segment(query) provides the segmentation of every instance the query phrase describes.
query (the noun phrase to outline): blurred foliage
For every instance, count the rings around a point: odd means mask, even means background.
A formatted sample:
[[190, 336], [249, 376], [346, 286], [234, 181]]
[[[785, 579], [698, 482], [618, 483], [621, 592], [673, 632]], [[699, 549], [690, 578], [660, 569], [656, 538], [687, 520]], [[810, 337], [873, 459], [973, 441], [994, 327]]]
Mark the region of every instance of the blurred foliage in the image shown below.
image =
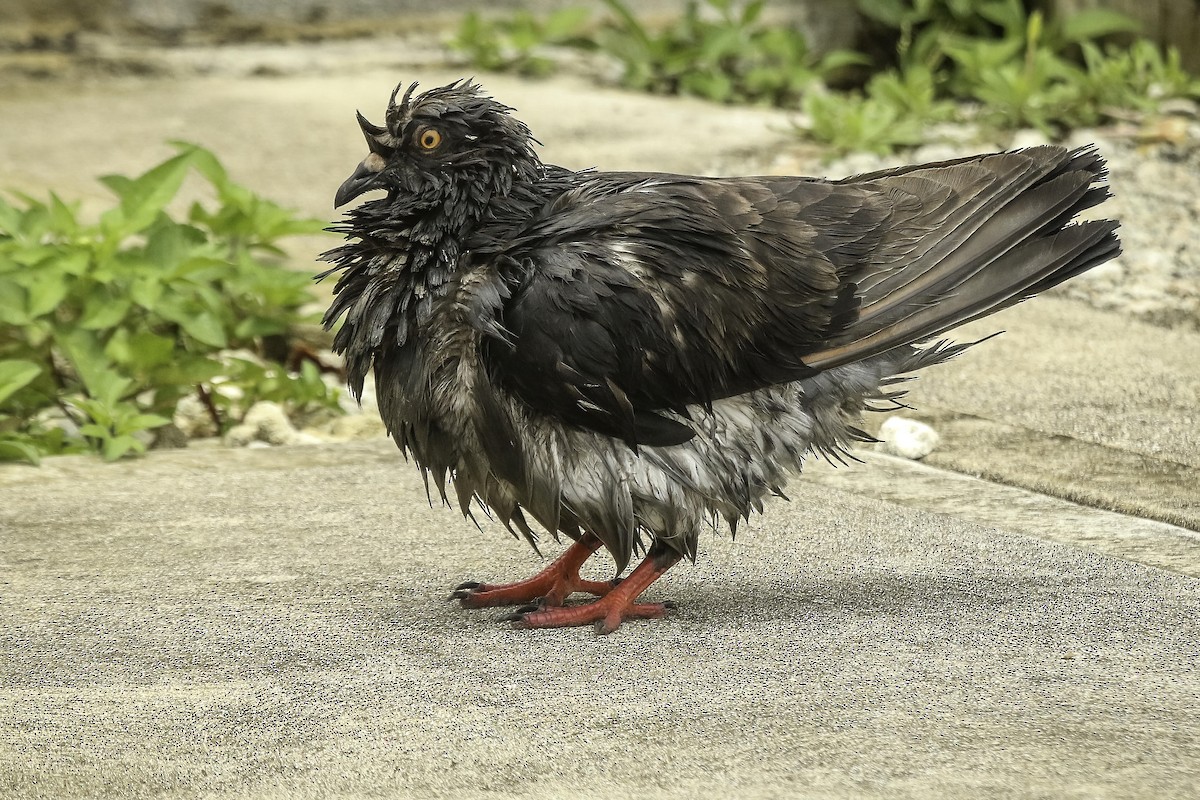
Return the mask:
[[621, 0], [604, 0], [616, 20], [598, 33], [596, 40], [601, 50], [615, 57], [623, 66], [622, 84], [629, 87], [656, 93], [696, 95], [717, 102], [765, 102], [781, 106], [794, 105], [812, 84], [826, 80], [848, 67], [867, 63], [861, 54], [840, 49], [819, 56], [810, 49], [805, 35], [793, 27], [765, 24], [761, 19], [766, 1], [756, 0], [739, 6], [730, 0], [706, 0], [706, 13], [702, 13], [699, 2], [689, 0], [680, 19], [658, 30], [645, 26]]
[[[208, 398], [222, 398], [209, 382], [222, 375], [246, 408], [257, 399], [281, 400], [300, 406], [336, 406], [336, 397], [312, 371], [291, 375], [281, 364], [258, 361], [264, 339], [286, 335], [311, 299], [309, 276], [282, 268], [279, 238], [321, 230], [322, 223], [303, 219], [233, 182], [211, 151], [179, 142], [179, 153], [136, 178], [114, 175], [100, 179], [115, 195], [116, 203], [91, 223], [80, 220], [78, 207], [52, 194], [45, 201], [17, 194], [13, 203], [0, 198], [0, 459], [34, 462], [43, 454], [92, 451], [110, 460], [146, 449], [144, 433], [168, 423], [180, 397], [201, 390]], [[190, 171], [200, 175], [215, 192], [215, 207], [194, 203], [183, 221], [172, 218], [166, 211]], [[245, 356], [220, 355], [231, 347], [249, 351]]]
[[623, 85], [651, 92], [695, 95], [719, 102], [767, 102], [784, 108], [803, 108], [807, 121], [801, 132], [839, 152], [858, 150], [885, 152], [919, 142], [922, 129], [929, 124], [959, 118], [969, 105], [973, 119], [1003, 130], [1033, 126], [1053, 138], [1074, 127], [1100, 124], [1128, 110], [1152, 113], [1164, 98], [1200, 98], [1200, 80], [1181, 69], [1179, 54], [1134, 37], [1138, 26], [1131, 19], [1110, 10], [1092, 9], [1052, 20], [1020, 0], [856, 0], [853, 7], [866, 21], [875, 45], [873, 58], [854, 51], [814, 52], [801, 30], [764, 21], [765, 0], [689, 0], [675, 20], [657, 27], [641, 21], [623, 0], [604, 0], [611, 18], [594, 25], [586, 9], [565, 9], [540, 22], [525, 11], [510, 19], [488, 20], [469, 14], [451, 45], [484, 69], [514, 69], [529, 74], [547, 74], [552, 67], [536, 54], [543, 43], [584, 47], [609, 55], [621, 65]]
[[569, 7], [553, 12], [542, 20], [524, 9], [508, 17], [490, 19], [472, 10], [465, 16], [453, 38], [448, 43], [450, 48], [461, 53], [474, 65], [485, 70], [514, 72], [528, 76], [546, 76], [554, 70], [555, 63], [545, 52], [549, 46], [569, 46], [588, 47], [589, 41], [586, 35], [591, 13], [587, 8]]

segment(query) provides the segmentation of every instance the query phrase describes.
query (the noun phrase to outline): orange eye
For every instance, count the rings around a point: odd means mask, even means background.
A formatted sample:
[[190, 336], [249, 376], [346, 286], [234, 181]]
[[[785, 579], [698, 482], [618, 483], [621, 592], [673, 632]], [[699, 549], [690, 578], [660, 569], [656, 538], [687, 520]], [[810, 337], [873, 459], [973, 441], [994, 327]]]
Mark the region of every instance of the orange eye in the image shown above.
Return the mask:
[[433, 128], [425, 128], [418, 133], [417, 138], [417, 142], [420, 147], [425, 150], [434, 150], [442, 143], [442, 136], [439, 131]]

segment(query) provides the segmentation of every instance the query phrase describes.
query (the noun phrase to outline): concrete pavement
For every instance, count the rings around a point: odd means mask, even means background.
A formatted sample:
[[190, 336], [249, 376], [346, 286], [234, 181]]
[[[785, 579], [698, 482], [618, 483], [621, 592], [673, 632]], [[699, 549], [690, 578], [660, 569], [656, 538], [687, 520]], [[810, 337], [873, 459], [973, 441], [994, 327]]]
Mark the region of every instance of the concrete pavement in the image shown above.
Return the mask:
[[[973, 332], [1011, 331], [915, 382], [909, 400], [938, 419], [945, 442], [929, 461], [1148, 518], [1126, 517], [875, 455], [851, 471], [816, 468], [735, 541], [717, 535], [702, 541], [699, 564], [676, 567], [653, 593], [681, 604], [673, 618], [597, 638], [590, 631], [516, 632], [496, 623], [497, 612], [460, 610], [443, 598], [460, 580], [520, 578], [542, 562], [494, 526], [479, 532], [450, 510], [428, 508], [418, 479], [388, 441], [266, 451], [186, 450], [108, 466], [77, 457], [0, 469], [0, 796], [422, 797], [1192, 797], [1200, 780], [1200, 545], [1195, 534], [1154, 519], [1199, 526], [1200, 334], [1162, 330], [1053, 298], [1018, 306]], [[132, 81], [0, 89], [0, 184], [102, 202], [95, 174], [141, 171], [169, 153], [163, 140], [185, 137], [215, 149], [238, 179], [311, 215], [328, 216], [332, 191], [363, 155], [353, 109], [378, 118], [392, 85], [403, 76], [432, 86], [458, 73], [379, 70], [320, 75]], [[573, 166], [725, 172], [787, 141], [783, 115], [599, 90], [570, 77], [538, 84], [487, 75], [483, 83], [530, 122], [549, 159]], [[309, 240], [294, 248], [301, 263], [329, 243]]]
[[[528, 574], [541, 562], [495, 525], [479, 532], [450, 509], [428, 509], [419, 480], [386, 440], [346, 445], [247, 451], [167, 452], [101, 469], [81, 458], [58, 460], [36, 476], [12, 466], [0, 470], [4, 625], [0, 645], [0, 796], [11, 797], [748, 797], [1190, 797], [1200, 779], [1199, 579], [1008, 530], [877, 500], [871, 487], [968, 481], [956, 490], [976, 507], [988, 506], [992, 485], [880, 457], [842, 477], [855, 492], [824, 485], [828, 470], [791, 486], [792, 503], [777, 502], [738, 539], [706, 538], [698, 564], [680, 566], [651, 591], [681, 606], [668, 620], [627, 624], [611, 637], [596, 637], [591, 630], [512, 631], [496, 621], [497, 611], [463, 611], [445, 599], [450, 587], [463, 579], [502, 579]], [[1146, 540], [1182, 547], [1200, 564], [1200, 539], [1159, 523], [1141, 523]], [[1061, 524], [1104, 537], [1094, 511]], [[1032, 516], [1038, 527], [1054, 528], [1059, 514], [1043, 506]]]

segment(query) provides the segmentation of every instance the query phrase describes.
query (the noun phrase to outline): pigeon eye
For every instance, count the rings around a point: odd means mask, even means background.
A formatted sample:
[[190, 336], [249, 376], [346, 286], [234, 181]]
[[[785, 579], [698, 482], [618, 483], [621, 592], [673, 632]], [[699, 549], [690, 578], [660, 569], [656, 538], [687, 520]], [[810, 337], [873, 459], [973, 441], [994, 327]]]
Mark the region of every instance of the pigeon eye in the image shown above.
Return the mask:
[[440, 132], [433, 128], [425, 128], [418, 132], [417, 137], [417, 144], [424, 150], [430, 151], [435, 149], [442, 143], [442, 136]]

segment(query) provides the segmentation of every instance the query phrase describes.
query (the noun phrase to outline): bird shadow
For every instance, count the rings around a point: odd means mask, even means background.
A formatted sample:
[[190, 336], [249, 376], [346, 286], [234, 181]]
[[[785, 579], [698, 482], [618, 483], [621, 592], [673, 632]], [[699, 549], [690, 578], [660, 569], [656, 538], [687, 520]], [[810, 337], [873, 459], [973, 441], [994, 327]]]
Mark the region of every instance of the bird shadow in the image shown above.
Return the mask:
[[1011, 575], [909, 573], [887, 570], [861, 570], [855, 572], [830, 574], [804, 573], [788, 578], [762, 577], [744, 581], [723, 577], [675, 587], [669, 594], [681, 611], [681, 617], [697, 622], [726, 620], [732, 609], [747, 619], [795, 619], [816, 617], [906, 615], [916, 610], [924, 614], [941, 610], [958, 616], [967, 611], [988, 611], [1022, 602], [1037, 594], [1038, 581]]

